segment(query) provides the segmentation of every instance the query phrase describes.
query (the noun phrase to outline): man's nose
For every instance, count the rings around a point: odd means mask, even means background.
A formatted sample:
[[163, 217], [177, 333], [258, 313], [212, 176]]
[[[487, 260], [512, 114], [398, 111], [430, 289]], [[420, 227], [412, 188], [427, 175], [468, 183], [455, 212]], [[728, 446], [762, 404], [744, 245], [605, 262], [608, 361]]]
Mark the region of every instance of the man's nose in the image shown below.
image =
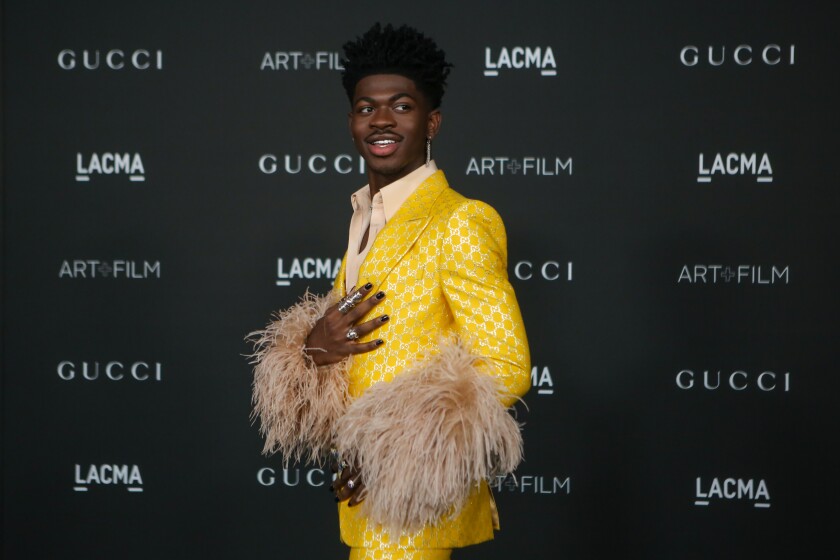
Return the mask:
[[376, 112], [370, 122], [370, 127], [381, 129], [395, 126], [396, 122], [393, 113], [390, 108], [382, 108]]

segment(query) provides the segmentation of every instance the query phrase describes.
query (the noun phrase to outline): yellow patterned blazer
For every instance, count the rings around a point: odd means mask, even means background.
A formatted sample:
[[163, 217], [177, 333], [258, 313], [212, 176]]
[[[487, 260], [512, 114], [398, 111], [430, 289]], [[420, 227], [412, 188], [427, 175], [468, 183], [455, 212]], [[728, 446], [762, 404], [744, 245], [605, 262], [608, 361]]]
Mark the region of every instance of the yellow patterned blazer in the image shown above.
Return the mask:
[[[351, 399], [361, 396], [375, 383], [391, 381], [425, 354], [434, 353], [442, 336], [454, 335], [470, 344], [471, 350], [492, 365], [485, 370], [495, 376], [508, 394], [501, 403], [507, 408], [530, 388], [530, 356], [521, 313], [507, 274], [507, 241], [503, 223], [497, 212], [486, 203], [468, 199], [449, 188], [443, 172], [437, 171], [422, 183], [403, 204], [377, 236], [360, 270], [359, 286], [370, 282], [387, 296], [363, 321], [387, 313], [391, 320], [361, 341], [380, 338], [386, 343], [372, 352], [353, 356], [348, 371], [348, 392]], [[464, 506], [457, 515], [426, 526], [414, 534], [401, 536], [399, 542], [387, 543], [389, 537], [365, 517], [361, 508], [339, 504], [341, 539], [350, 546], [368, 548], [393, 545], [409, 548], [444, 548], [461, 547], [491, 539], [498, 522], [493, 498], [486, 483], [481, 483], [472, 490]], [[343, 263], [335, 281], [335, 290], [346, 296]]]

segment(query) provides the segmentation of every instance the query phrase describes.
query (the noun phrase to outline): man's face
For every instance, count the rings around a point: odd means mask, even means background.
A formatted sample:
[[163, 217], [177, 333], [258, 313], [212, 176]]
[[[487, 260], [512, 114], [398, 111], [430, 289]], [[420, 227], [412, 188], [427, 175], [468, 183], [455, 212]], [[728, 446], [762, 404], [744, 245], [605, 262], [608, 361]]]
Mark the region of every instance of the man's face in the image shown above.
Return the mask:
[[425, 145], [427, 136], [435, 137], [440, 124], [440, 111], [431, 109], [426, 98], [411, 79], [394, 73], [366, 76], [357, 83], [349, 120], [349, 124], [355, 145], [367, 164], [371, 181], [377, 183], [377, 188], [384, 186], [410, 173], [425, 162]]

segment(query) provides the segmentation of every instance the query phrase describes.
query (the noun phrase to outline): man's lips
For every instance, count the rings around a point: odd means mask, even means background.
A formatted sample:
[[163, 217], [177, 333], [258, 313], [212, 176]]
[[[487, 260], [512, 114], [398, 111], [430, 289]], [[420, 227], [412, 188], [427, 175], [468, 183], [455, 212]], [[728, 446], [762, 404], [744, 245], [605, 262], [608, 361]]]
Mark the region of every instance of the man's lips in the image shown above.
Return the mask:
[[370, 152], [375, 156], [380, 157], [386, 157], [394, 153], [398, 149], [401, 138], [392, 135], [384, 136], [378, 136], [369, 137], [367, 140]]

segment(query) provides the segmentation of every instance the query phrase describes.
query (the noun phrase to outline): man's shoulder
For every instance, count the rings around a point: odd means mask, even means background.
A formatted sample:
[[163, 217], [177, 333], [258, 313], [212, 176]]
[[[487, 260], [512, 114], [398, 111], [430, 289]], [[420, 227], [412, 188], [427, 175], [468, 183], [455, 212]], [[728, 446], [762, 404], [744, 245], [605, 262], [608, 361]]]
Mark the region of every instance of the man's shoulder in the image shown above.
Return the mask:
[[439, 204], [440, 208], [439, 213], [445, 215], [450, 219], [468, 219], [477, 220], [483, 222], [496, 222], [501, 223], [501, 218], [496, 210], [489, 204], [481, 200], [468, 198], [460, 193], [449, 187], [443, 191], [439, 200]]

